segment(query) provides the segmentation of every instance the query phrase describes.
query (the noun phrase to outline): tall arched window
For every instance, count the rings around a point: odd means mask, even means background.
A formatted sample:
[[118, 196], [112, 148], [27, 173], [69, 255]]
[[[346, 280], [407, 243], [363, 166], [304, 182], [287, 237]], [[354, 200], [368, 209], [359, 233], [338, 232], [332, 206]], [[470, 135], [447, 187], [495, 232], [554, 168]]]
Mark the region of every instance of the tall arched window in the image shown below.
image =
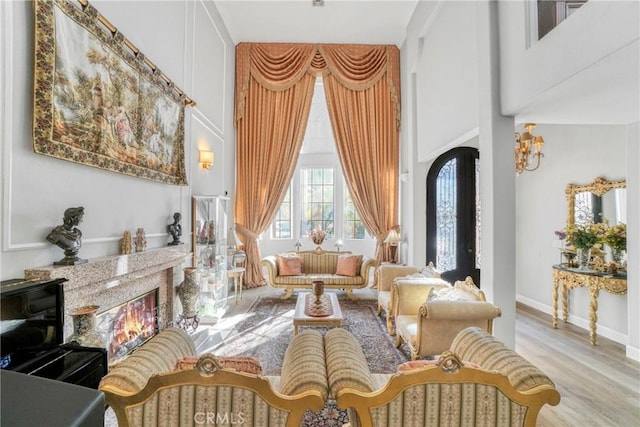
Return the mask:
[[461, 147], [450, 150], [436, 159], [428, 172], [427, 181], [427, 260], [435, 263], [437, 268], [444, 271], [443, 276], [448, 281], [461, 280], [470, 275], [476, 284], [480, 286], [480, 214], [479, 191], [479, 154], [477, 149], [469, 147]]

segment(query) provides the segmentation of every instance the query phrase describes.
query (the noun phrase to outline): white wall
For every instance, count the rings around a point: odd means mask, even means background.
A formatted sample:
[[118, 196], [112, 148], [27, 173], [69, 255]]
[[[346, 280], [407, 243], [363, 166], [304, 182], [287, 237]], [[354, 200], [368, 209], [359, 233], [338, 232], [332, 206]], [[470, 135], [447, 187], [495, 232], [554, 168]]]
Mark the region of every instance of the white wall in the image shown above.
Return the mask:
[[[638, 49], [640, 3], [633, 1], [590, 0], [539, 41], [531, 36], [530, 22], [537, 22], [532, 1], [500, 1], [501, 94], [503, 113], [507, 115], [529, 115], [537, 118], [527, 118], [522, 120], [550, 123], [561, 123], [626, 124], [637, 120], [639, 113], [637, 98], [638, 90]], [[569, 106], [579, 104], [580, 115], [570, 115]], [[570, 97], [557, 96], [564, 89]], [[575, 121], [564, 121], [569, 115]], [[614, 103], [609, 109], [602, 106]], [[583, 85], [581, 92], [576, 85]]]
[[[118, 254], [118, 241], [125, 230], [145, 229], [149, 248], [164, 246], [171, 239], [165, 230], [176, 210], [183, 213], [183, 242], [190, 243], [190, 198], [192, 194], [220, 194], [233, 189], [234, 132], [233, 127], [234, 46], [213, 4], [207, 1], [147, 1], [143, 2], [97, 1], [91, 3], [103, 15], [199, 105], [186, 109], [185, 132], [185, 160], [189, 186], [174, 186], [123, 175], [34, 153], [32, 148], [33, 14], [32, 3], [27, 1], [0, 2], [1, 67], [0, 108], [2, 151], [2, 249], [0, 279], [22, 277], [24, 269], [48, 265], [64, 256], [59, 248], [46, 242], [45, 237], [52, 228], [61, 224], [64, 210], [72, 206], [84, 206], [83, 241], [80, 257], [89, 258]], [[206, 147], [216, 153], [216, 165], [208, 172], [201, 171], [197, 164], [197, 149]]]
[[[581, 185], [591, 183], [598, 175], [610, 180], [626, 179], [626, 126], [578, 125], [561, 125], [539, 124], [534, 133], [545, 138], [543, 165], [535, 172], [525, 172], [518, 177], [516, 182], [517, 206], [516, 277], [518, 300], [551, 314], [552, 276], [552, 265], [560, 262], [559, 249], [554, 246], [556, 239], [553, 231], [565, 229], [567, 216], [566, 185], [570, 183]], [[598, 301], [598, 334], [625, 344], [627, 333], [627, 296], [612, 295], [601, 290]], [[569, 321], [582, 327], [589, 328], [589, 292], [585, 287], [571, 291], [569, 301]]]
[[438, 10], [436, 18], [431, 22], [418, 46], [417, 74], [417, 132], [419, 140], [417, 147], [417, 160], [425, 162], [434, 158], [456, 143], [463, 142], [468, 134], [478, 127], [478, 81], [476, 7], [475, 2], [457, 2], [447, 2]]
[[[481, 159], [487, 156], [487, 130], [491, 129], [491, 121], [483, 108], [491, 108], [484, 85], [491, 81], [486, 74], [494, 72], [483, 59], [489, 52], [477, 50], [492, 45], [484, 42], [468, 44], [469, 36], [482, 41], [486, 35], [488, 10], [483, 2], [419, 2], [409, 24], [401, 58], [403, 115], [402, 136], [402, 173], [406, 180], [401, 183], [402, 225], [409, 238], [405, 251], [410, 264], [419, 265], [425, 262], [425, 179], [431, 160], [443, 152], [480, 136]], [[492, 233], [495, 242], [516, 242], [515, 265], [501, 265], [498, 258], [492, 267], [505, 274], [514, 267], [517, 299], [550, 313], [552, 273], [551, 266], [559, 261], [558, 250], [553, 247], [553, 231], [564, 227], [566, 214], [565, 187], [568, 182], [589, 182], [599, 175], [625, 179], [627, 165], [636, 165], [638, 161], [638, 125], [627, 127], [634, 112], [637, 121], [638, 101], [637, 82], [625, 87], [631, 96], [619, 97], [623, 108], [603, 96], [597, 108], [588, 105], [580, 122], [564, 122], [570, 101], [560, 98], [564, 112], [556, 121], [541, 122], [536, 130], [547, 141], [542, 169], [516, 178], [516, 200], [515, 236], [500, 235], [500, 223], [490, 230], [483, 221], [483, 233]], [[561, 110], [541, 101], [550, 99], [559, 87], [574, 89], [571, 102], [579, 104], [587, 101], [580, 94], [601, 93], [602, 81], [576, 88], [574, 84], [590, 80], [574, 79], [577, 74], [589, 74], [604, 62], [633, 48], [638, 42], [638, 2], [602, 2], [593, 0], [539, 42], [530, 43], [527, 1], [499, 2], [500, 87], [491, 89], [500, 97], [502, 115], [552, 117]], [[598, 333], [627, 344], [627, 354], [638, 359], [640, 335], [635, 307], [639, 290], [637, 268], [629, 267], [629, 296], [600, 295]], [[629, 255], [631, 260], [638, 260], [637, 242], [638, 238], [638, 171], [629, 169]], [[588, 297], [577, 289], [571, 303], [571, 321], [588, 329]], [[504, 164], [492, 165], [484, 161], [483, 178], [485, 191], [494, 191], [503, 178], [497, 179], [495, 166], [501, 171]], [[512, 153], [513, 139], [504, 132], [488, 146], [497, 150], [503, 145], [505, 154]], [[514, 200], [499, 197], [493, 210], [512, 209]], [[636, 64], [612, 74], [613, 79], [637, 70]], [[623, 112], [605, 117], [596, 113], [609, 110]], [[473, 112], [466, 100], [482, 106]], [[477, 64], [460, 62], [475, 56]], [[582, 127], [572, 124], [584, 122], [594, 124]], [[603, 122], [614, 123], [610, 126], [594, 126]], [[460, 71], [460, 64], [468, 65]]]

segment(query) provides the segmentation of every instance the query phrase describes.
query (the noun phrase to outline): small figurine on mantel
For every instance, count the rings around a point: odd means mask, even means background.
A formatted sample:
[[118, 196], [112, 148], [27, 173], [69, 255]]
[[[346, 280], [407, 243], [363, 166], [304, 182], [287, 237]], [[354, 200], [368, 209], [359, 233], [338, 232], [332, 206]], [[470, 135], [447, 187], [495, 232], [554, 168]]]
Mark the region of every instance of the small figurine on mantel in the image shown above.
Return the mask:
[[170, 246], [182, 244], [180, 240], [181, 234], [182, 236], [182, 231], [180, 223], [181, 217], [181, 213], [176, 211], [173, 215], [174, 221], [172, 224], [168, 225], [168, 231], [171, 235], [173, 237], [173, 241], [168, 243]]
[[120, 240], [120, 253], [123, 254], [131, 254], [132, 252], [132, 239], [130, 231], [126, 230], [125, 232], [124, 230], [123, 236]]
[[85, 263], [88, 261], [81, 259], [77, 256], [82, 244], [81, 240], [82, 236], [82, 231], [76, 227], [83, 221], [84, 207], [73, 207], [65, 210], [63, 220], [64, 224], [56, 227], [52, 230], [46, 238], [49, 242], [56, 245], [64, 250], [65, 256], [62, 260], [52, 263], [55, 265], [73, 265]]
[[138, 228], [136, 232], [136, 239], [135, 244], [136, 248], [136, 252], [144, 252], [146, 249], [147, 244], [145, 232], [144, 228]]

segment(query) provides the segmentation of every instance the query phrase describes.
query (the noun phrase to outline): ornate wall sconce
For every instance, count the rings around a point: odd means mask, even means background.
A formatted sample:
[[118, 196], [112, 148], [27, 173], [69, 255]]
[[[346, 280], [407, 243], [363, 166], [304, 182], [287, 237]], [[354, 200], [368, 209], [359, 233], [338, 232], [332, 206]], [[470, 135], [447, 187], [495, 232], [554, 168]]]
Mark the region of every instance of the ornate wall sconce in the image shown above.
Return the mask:
[[214, 162], [214, 153], [211, 151], [204, 150], [200, 150], [199, 153], [199, 162], [202, 169], [207, 170], [208, 170], [213, 166]]
[[535, 171], [540, 165], [542, 156], [544, 156], [541, 150], [545, 140], [540, 136], [535, 136], [532, 134], [533, 130], [537, 125], [533, 123], [524, 123], [525, 132], [515, 134], [515, 165], [516, 171], [519, 175], [524, 171]]

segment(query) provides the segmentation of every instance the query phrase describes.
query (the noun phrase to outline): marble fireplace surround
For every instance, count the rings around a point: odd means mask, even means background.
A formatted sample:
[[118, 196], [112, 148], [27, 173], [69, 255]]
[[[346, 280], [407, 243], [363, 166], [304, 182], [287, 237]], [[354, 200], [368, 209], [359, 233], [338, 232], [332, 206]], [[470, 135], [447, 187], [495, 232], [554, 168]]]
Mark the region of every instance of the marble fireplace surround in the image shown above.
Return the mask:
[[29, 269], [25, 270], [25, 279], [45, 279], [66, 278], [67, 282], [63, 282], [64, 304], [64, 342], [73, 334], [72, 318], [69, 314], [76, 308], [87, 305], [99, 305], [98, 314], [148, 292], [158, 288], [158, 306], [166, 308], [166, 321], [174, 320], [175, 287], [182, 281], [184, 264], [187, 254], [184, 244], [165, 248], [151, 249], [144, 252], [90, 259], [87, 263], [71, 266], [49, 266]]

